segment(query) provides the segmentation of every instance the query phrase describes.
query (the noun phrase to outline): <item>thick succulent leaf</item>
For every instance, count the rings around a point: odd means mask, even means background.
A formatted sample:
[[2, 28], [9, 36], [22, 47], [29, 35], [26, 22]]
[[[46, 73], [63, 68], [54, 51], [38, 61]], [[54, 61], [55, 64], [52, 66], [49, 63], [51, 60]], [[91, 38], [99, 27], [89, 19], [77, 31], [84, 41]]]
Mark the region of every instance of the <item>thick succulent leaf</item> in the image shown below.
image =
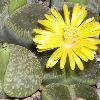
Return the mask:
[[0, 99], [6, 98], [4, 99], [9, 98], [11, 98], [7, 96], [4, 91], [1, 79], [0, 80]]
[[100, 0], [98, 0], [97, 5], [98, 3], [98, 10], [100, 14]]
[[38, 90], [41, 84], [42, 80], [42, 75], [43, 77], [41, 69], [40, 65], [41, 66], [36, 56], [30, 51], [23, 47], [16, 45], [10, 44], [9, 46], [10, 56], [9, 61], [5, 75], [4, 82], [4, 90], [7, 95], [11, 97], [14, 97], [21, 98], [29, 96]]
[[0, 0], [0, 31], [4, 25], [4, 21], [8, 14], [8, 1], [10, 0]]
[[98, 4], [99, 0], [87, 0], [87, 5], [96, 10], [98, 10]]
[[9, 14], [11, 14], [17, 9], [21, 7], [26, 4], [27, 1], [25, 0], [10, 0], [9, 5]]
[[58, 84], [52, 84], [48, 85], [43, 89], [42, 94], [42, 100], [71, 100], [70, 94], [68, 89], [67, 86], [63, 85], [64, 84], [60, 84], [56, 83]]
[[71, 73], [70, 74], [72, 79], [78, 81], [78, 82], [87, 84], [92, 85], [97, 83], [100, 79], [100, 64], [98, 64], [95, 60], [93, 61], [89, 61], [89, 62], [84, 64], [85, 68], [84, 71], [79, 71], [81, 70], [77, 69], [74, 71], [70, 71]]
[[82, 98], [86, 100], [99, 100], [99, 97], [97, 93], [94, 89], [94, 88], [91, 87], [87, 85], [83, 85], [79, 84], [81, 85], [77, 84], [79, 85], [73, 85], [67, 86], [69, 91], [72, 98]]
[[9, 52], [8, 45], [7, 44], [3, 44], [0, 48], [0, 78], [2, 82], [3, 82], [6, 70], [9, 60]]
[[42, 99], [45, 100], [71, 100], [73, 98], [82, 98], [88, 100], [99, 100], [99, 97], [96, 91], [91, 87], [87, 85], [80, 85], [82, 84], [78, 85], [80, 84], [76, 85], [67, 85], [56, 83], [58, 84], [54, 83], [49, 85], [48, 85], [43, 89], [42, 94]]
[[57, 82], [55, 83], [60, 82], [65, 82], [66, 80], [66, 76], [65, 69], [61, 70], [59, 65], [61, 64], [57, 63], [53, 68], [46, 68], [46, 64], [49, 58], [52, 53], [48, 51], [49, 52], [39, 53], [36, 54], [40, 62], [42, 67], [43, 77], [44, 77], [43, 80], [43, 84], [48, 84], [53, 83]]
[[[9, 50], [7, 49], [7, 45], [5, 44], [2, 46], [2, 43], [0, 43], [0, 99], [2, 99], [2, 98], [7, 98], [6, 94], [4, 93], [4, 90], [3, 90], [3, 78], [4, 78], [4, 72], [5, 72], [6, 68], [7, 65], [6, 65], [7, 64], [7, 58], [6, 57], [8, 57], [8, 55], [6, 56], [6, 52], [8, 54], [8, 52], [7, 52]], [[3, 57], [3, 55], [5, 56]], [[5, 58], [5, 59], [4, 59]]]
[[14, 13], [6, 20], [5, 25], [7, 32], [8, 30], [8, 35], [11, 39], [12, 36], [12, 39], [10, 40], [15, 41], [15, 43], [22, 45], [26, 45], [33, 44], [32, 38], [33, 36], [33, 29], [38, 27], [38, 22], [37, 24], [38, 19], [43, 19], [44, 17], [44, 13], [46, 13], [47, 12], [49, 8], [41, 4], [42, 5], [38, 4], [28, 4], [19, 9], [14, 12], [16, 13]]

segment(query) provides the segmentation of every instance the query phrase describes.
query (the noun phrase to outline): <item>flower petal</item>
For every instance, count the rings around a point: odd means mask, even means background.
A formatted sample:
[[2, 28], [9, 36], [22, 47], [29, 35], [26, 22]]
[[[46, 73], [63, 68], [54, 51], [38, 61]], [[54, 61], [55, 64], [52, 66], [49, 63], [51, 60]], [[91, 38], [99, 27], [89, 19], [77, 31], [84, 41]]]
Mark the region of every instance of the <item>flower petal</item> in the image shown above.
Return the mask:
[[[78, 28], [79, 32], [80, 32], [79, 36], [83, 38], [96, 36], [100, 34], [99, 31], [100, 33], [100, 23], [96, 22], [91, 22], [89, 23], [88, 23], [84, 25], [83, 26]], [[97, 30], [97, 34], [96, 32]]]
[[68, 51], [69, 60], [71, 69], [74, 70], [75, 68], [75, 61], [73, 56], [72, 51], [70, 48]]
[[90, 18], [89, 18], [86, 20], [78, 27], [79, 29], [84, 27], [85, 25], [90, 23], [94, 23], [95, 21], [94, 17]]
[[51, 12], [56, 19], [58, 20], [61, 25], [65, 25], [65, 23], [60, 13], [53, 8], [51, 8]]
[[52, 15], [45, 14], [45, 17], [50, 21], [53, 23], [55, 23], [59, 24], [59, 23], [56, 18]]
[[63, 48], [63, 52], [60, 60], [60, 69], [63, 69], [65, 65], [67, 57], [67, 54], [68, 52], [66, 48]]
[[74, 59], [76, 63], [80, 70], [84, 70], [84, 67], [82, 62], [78, 56], [73, 52], [72, 52]]
[[64, 4], [63, 8], [65, 21], [66, 25], [68, 25], [69, 27], [70, 23], [70, 17], [69, 19], [70, 15], [70, 12], [68, 10], [68, 6]]
[[94, 54], [96, 54], [96, 52], [89, 49], [85, 47], [81, 47], [80, 50], [81, 52], [85, 54], [85, 55], [88, 59], [93, 60], [94, 58]]
[[83, 60], [86, 62], [88, 61], [87, 57], [78, 49], [76, 49], [74, 48], [73, 50], [76, 54], [78, 56]]
[[47, 68], [52, 67], [57, 63], [60, 58], [62, 54], [62, 48], [58, 48], [52, 55], [47, 62], [46, 66]]
[[86, 16], [87, 14], [86, 7], [84, 5], [83, 7], [79, 6], [78, 2], [76, 5], [75, 3], [75, 7], [74, 5], [72, 16], [71, 25], [74, 26], [78, 27], [82, 22]]
[[53, 26], [53, 22], [52, 24], [49, 20], [38, 20], [38, 24], [39, 23], [48, 28], [52, 30], [53, 32], [54, 28], [51, 26]]

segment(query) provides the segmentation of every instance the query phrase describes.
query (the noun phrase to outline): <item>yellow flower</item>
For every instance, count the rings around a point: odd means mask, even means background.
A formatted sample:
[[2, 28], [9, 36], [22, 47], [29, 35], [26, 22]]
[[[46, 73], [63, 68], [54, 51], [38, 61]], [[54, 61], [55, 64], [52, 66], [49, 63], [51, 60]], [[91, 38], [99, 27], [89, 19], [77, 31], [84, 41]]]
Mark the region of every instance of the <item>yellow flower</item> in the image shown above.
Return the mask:
[[70, 66], [73, 71], [75, 68], [75, 64], [77, 65], [80, 70], [84, 70], [84, 67], [82, 61], [88, 62], [86, 61], [91, 60], [95, 59], [94, 58], [95, 50], [97, 50], [97, 44], [100, 44], [100, 40], [95, 38], [94, 37], [98, 36], [100, 33], [100, 23], [95, 21], [94, 17], [88, 19], [83, 22], [84, 19], [87, 15], [87, 11], [85, 6], [80, 6], [79, 4], [75, 4], [73, 10], [72, 17], [70, 20], [70, 12], [68, 9], [67, 5], [63, 4], [64, 20], [63, 18], [59, 12], [52, 8], [51, 7], [51, 11], [52, 15], [49, 15], [45, 14], [46, 19], [42, 20], [38, 20], [38, 23], [42, 24], [44, 27], [45, 25], [44, 29], [35, 29], [33, 30], [35, 33], [36, 34], [33, 40], [36, 44], [39, 52], [41, 52], [49, 50], [56, 48], [57, 49], [51, 56], [48, 61], [46, 65], [47, 68], [52, 68], [60, 59], [60, 69], [63, 69], [65, 65], [67, 57], [69, 58]]

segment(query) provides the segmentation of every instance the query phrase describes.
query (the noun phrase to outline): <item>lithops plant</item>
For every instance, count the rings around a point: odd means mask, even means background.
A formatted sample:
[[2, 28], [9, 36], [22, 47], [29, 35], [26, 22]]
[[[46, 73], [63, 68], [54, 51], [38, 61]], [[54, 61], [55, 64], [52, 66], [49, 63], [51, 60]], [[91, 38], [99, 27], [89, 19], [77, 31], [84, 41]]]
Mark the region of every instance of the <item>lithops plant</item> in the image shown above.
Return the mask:
[[23, 47], [17, 45], [9, 44], [3, 44], [0, 49], [0, 75], [1, 85], [2, 89], [6, 95], [10, 96], [11, 97], [21, 98], [29, 96], [36, 92], [39, 88], [41, 84], [43, 76], [42, 78], [42, 71], [40, 66], [41, 66], [36, 56], [34, 55], [36, 54], [30, 53], [32, 52]]
[[[32, 2], [29, 0], [1, 0], [0, 3], [0, 12], [1, 10], [0, 14], [1, 18], [0, 16], [0, 40], [2, 40], [4, 42], [13, 43], [17, 44], [30, 48], [33, 43], [32, 39], [33, 35], [33, 33], [32, 29], [38, 27], [37, 21], [38, 19], [43, 18], [44, 13], [48, 12], [49, 8], [45, 5], [32, 4], [33, 0]], [[31, 4], [29, 3], [30, 1], [31, 3]], [[5, 22], [5, 26], [4, 24]]]
[[85, 63], [85, 70], [83, 71], [82, 72], [77, 69], [74, 71], [70, 71], [71, 78], [81, 83], [92, 85], [96, 84], [100, 79], [100, 64], [94, 60], [92, 61], [88, 62], [90, 63]]
[[[45, 100], [70, 100], [73, 98], [82, 98], [88, 100], [99, 100], [98, 97], [97, 93], [89, 86], [87, 85], [92, 85], [96, 83], [100, 78], [100, 73], [99, 75], [100, 70], [100, 66], [97, 62], [93, 61], [89, 62], [85, 67], [86, 67], [84, 71], [83, 72], [76, 69], [75, 71], [72, 71], [68, 68], [70, 67], [68, 63], [65, 64], [66, 68], [62, 70], [60, 69], [59, 68], [59, 63], [52, 69], [46, 69], [45, 66], [48, 59], [52, 52], [38, 53], [37, 53], [35, 49], [33, 53], [24, 47], [12, 44], [3, 44], [0, 49], [0, 94], [1, 98], [4, 97], [6, 98], [7, 96], [17, 98], [21, 98], [29, 96], [36, 92], [39, 88], [42, 83], [45, 86], [42, 92], [42, 99]], [[32, 38], [34, 37], [34, 33], [33, 29], [38, 27], [41, 28], [40, 24], [37, 23], [38, 19], [43, 19], [45, 13], [49, 13], [49, 9], [47, 6], [40, 4], [33, 4], [34, 2], [33, 3], [34, 0], [17, 0], [20, 5], [16, 4], [15, 8], [9, 5], [12, 5], [16, 3], [12, 0], [10, 0], [10, 3], [8, 4], [9, 10], [8, 9], [9, 15], [4, 22], [5, 22], [4, 27], [4, 31], [9, 39], [10, 43], [13, 43], [25, 46], [26, 47], [30, 48], [30, 46], [34, 47], [35, 46], [33, 43]], [[94, 14], [95, 19], [98, 20], [98, 12], [95, 12], [97, 11], [90, 8], [92, 7], [87, 7], [88, 11], [88, 17], [93, 17]], [[61, 9], [63, 4], [67, 2], [62, 1], [64, 2], [60, 3], [57, 3], [51, 7], [54, 7], [62, 12]], [[73, 3], [67, 3], [70, 9], [72, 9]], [[86, 85], [79, 85], [80, 83], [83, 84], [88, 84]], [[83, 4], [86, 4], [85, 0]], [[26, 1], [27, 1], [28, 4], [26, 4]], [[58, 0], [56, 1], [60, 1], [62, 0]], [[81, 3], [83, 3], [82, 0]]]
[[7, 30], [9, 37], [12, 38], [13, 43], [14, 43], [26, 46], [26, 47], [30, 47], [32, 45], [33, 47], [33, 40], [32, 42], [33, 33], [32, 29], [38, 27], [37, 20], [41, 18], [43, 18], [44, 12], [45, 14], [48, 10], [48, 7], [38, 4], [28, 4], [19, 9], [15, 11], [12, 15], [8, 17], [5, 23], [6, 30]]
[[25, 0], [10, 0], [9, 4], [9, 8], [8, 13], [11, 14], [17, 9], [21, 7], [27, 3], [27, 1]]
[[86, 100], [99, 100], [99, 98], [96, 92], [92, 87], [85, 85], [80, 85], [82, 84], [78, 85], [67, 85], [56, 83], [58, 84], [51, 84], [46, 86], [42, 92], [42, 99], [45, 100], [70, 100], [74, 98], [82, 98]]

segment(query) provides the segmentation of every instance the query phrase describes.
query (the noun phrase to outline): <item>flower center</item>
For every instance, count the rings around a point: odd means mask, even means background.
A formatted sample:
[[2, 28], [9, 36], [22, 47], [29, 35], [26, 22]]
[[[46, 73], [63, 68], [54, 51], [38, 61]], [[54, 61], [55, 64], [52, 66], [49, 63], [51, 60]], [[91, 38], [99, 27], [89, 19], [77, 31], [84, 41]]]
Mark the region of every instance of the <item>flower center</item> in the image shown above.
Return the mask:
[[66, 26], [64, 29], [64, 35], [63, 39], [64, 37], [64, 42], [68, 44], [72, 44], [76, 42], [78, 38], [78, 31], [76, 27], [70, 26]]

